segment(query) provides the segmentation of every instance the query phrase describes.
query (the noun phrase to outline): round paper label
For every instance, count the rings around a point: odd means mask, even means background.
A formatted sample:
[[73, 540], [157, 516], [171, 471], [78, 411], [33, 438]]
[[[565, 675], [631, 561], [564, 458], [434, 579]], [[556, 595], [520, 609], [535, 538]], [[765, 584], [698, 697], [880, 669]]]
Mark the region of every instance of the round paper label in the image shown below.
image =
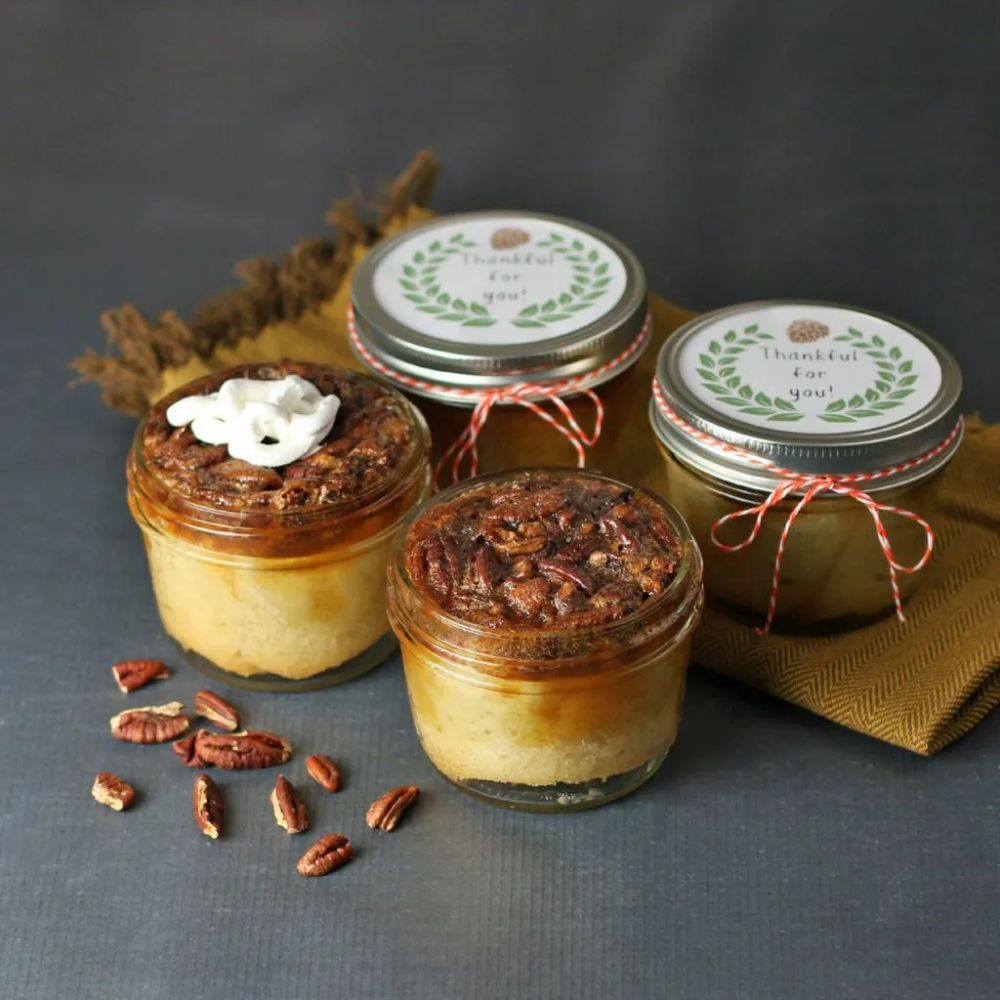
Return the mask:
[[777, 304], [726, 316], [697, 330], [685, 343], [679, 355], [679, 374], [691, 392], [718, 415], [760, 427], [787, 427], [801, 434], [824, 435], [879, 428], [920, 411], [935, 397], [943, 381], [940, 364], [930, 349], [906, 330], [885, 320], [848, 309], [804, 304]]
[[381, 307], [398, 322], [425, 335], [449, 342], [504, 346], [549, 340], [582, 328], [610, 312], [622, 298], [627, 284], [626, 268], [620, 256], [605, 242], [570, 226], [543, 219], [515, 216], [469, 218], [417, 233], [397, 245], [380, 260], [373, 277], [373, 291]]

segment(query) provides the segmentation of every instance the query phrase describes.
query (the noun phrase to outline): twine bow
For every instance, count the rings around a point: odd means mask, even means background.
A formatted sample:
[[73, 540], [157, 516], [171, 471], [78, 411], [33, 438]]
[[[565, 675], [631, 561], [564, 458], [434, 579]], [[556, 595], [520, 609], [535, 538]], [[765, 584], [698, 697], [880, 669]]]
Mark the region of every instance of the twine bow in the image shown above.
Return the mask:
[[[506, 387], [485, 392], [475, 406], [467, 425], [436, 464], [434, 478], [436, 487], [442, 470], [453, 455], [452, 470], [453, 483], [461, 479], [461, 466], [464, 459], [469, 457], [469, 476], [476, 476], [478, 469], [478, 439], [494, 404], [515, 404], [524, 407], [551, 426], [569, 440], [576, 453], [578, 468], [586, 465], [586, 447], [593, 447], [599, 439], [604, 421], [604, 406], [597, 394], [590, 388], [578, 389], [578, 393], [587, 397], [593, 405], [595, 415], [593, 431], [589, 434], [582, 428], [561, 396], [562, 391], [557, 384], [517, 383]], [[550, 413], [529, 396], [541, 396], [555, 408], [556, 414]]]
[[[352, 305], [348, 308], [347, 327], [351, 346], [370, 367], [392, 381], [406, 388], [432, 392], [436, 395], [453, 398], [457, 402], [475, 402], [467, 425], [438, 461], [434, 471], [434, 487], [438, 487], [441, 472], [450, 459], [453, 482], [461, 480], [462, 463], [467, 459], [470, 477], [478, 472], [478, 440], [494, 405], [518, 405], [530, 411], [565, 437], [575, 450], [579, 468], [586, 465], [586, 449], [596, 444], [602, 432], [605, 412], [603, 404], [591, 386], [605, 374], [640, 353], [649, 340], [652, 324], [651, 314], [647, 313], [642, 327], [636, 337], [620, 354], [589, 371], [566, 379], [548, 382], [517, 382], [500, 388], [484, 390], [449, 386], [410, 376], [391, 367], [376, 357], [362, 342], [358, 334]], [[594, 423], [592, 432], [585, 431], [564, 400], [567, 395], [582, 395], [592, 403], [594, 410]], [[545, 409], [546, 402], [555, 412]]]
[[[775, 618], [782, 563], [788, 538], [796, 519], [817, 496], [830, 493], [848, 497], [862, 504], [871, 516], [879, 545], [888, 566], [890, 582], [897, 619], [905, 623], [898, 573], [911, 574], [923, 568], [931, 558], [936, 537], [929, 523], [914, 512], [878, 501], [855, 484], [877, 481], [928, 463], [949, 447], [962, 430], [961, 417], [944, 440], [922, 455], [884, 469], [841, 475], [808, 475], [781, 466], [744, 449], [709, 435], [683, 420], [666, 401], [658, 380], [654, 379], [653, 392], [658, 408], [664, 416], [691, 437], [721, 453], [738, 456], [749, 464], [766, 469], [782, 478], [761, 503], [723, 515], [713, 523], [710, 534], [713, 544], [722, 551], [735, 552], [747, 548], [757, 539], [767, 514], [790, 495], [799, 495], [783, 526], [776, 551], [765, 621], [756, 631], [758, 635], [768, 634]], [[908, 519], [923, 529], [925, 540], [924, 552], [912, 565], [898, 562], [882, 518], [882, 514], [894, 514]], [[745, 538], [734, 544], [723, 543], [717, 533], [726, 523], [751, 516], [754, 522]]]

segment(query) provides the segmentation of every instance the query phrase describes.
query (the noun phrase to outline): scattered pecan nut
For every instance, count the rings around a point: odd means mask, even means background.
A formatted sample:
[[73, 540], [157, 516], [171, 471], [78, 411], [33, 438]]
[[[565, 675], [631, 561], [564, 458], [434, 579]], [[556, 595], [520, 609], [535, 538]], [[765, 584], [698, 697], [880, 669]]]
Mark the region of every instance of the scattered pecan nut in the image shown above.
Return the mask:
[[308, 829], [310, 824], [307, 807], [299, 795], [293, 784], [280, 774], [271, 793], [270, 799], [277, 824], [291, 834], [298, 834]]
[[212, 778], [205, 774], [198, 774], [195, 779], [193, 789], [192, 803], [195, 822], [201, 832], [212, 839], [217, 839], [221, 836], [224, 811], [223, 801], [220, 790]]
[[135, 788], [111, 772], [98, 772], [91, 790], [92, 797], [99, 803], [119, 812], [129, 808], [135, 799]]
[[339, 768], [328, 756], [321, 754], [317, 754], [307, 757], [305, 764], [309, 776], [328, 792], [337, 792], [341, 784], [341, 776]]
[[110, 727], [113, 737], [123, 741], [145, 744], [166, 742], [174, 739], [190, 727], [190, 718], [180, 714], [184, 706], [178, 701], [159, 706], [148, 706], [123, 712], [111, 718]]
[[161, 661], [150, 659], [141, 659], [116, 662], [111, 669], [117, 686], [124, 693], [129, 693], [143, 687], [154, 680], [164, 679], [170, 676], [170, 671]]
[[225, 734], [201, 730], [191, 736], [173, 743], [173, 749], [188, 767], [217, 767], [228, 770], [242, 770], [262, 768], [280, 765], [289, 760], [292, 754], [292, 745], [276, 734], [260, 731]]
[[231, 732], [235, 732], [240, 728], [238, 712], [234, 706], [219, 695], [207, 689], [202, 689], [196, 693], [194, 701], [194, 713], [221, 729]]
[[297, 872], [304, 877], [318, 877], [326, 875], [350, 861], [353, 854], [348, 838], [341, 834], [336, 833], [322, 837], [311, 846], [300, 859], [297, 865]]
[[197, 733], [192, 733], [187, 736], [177, 740], [172, 743], [172, 748], [174, 753], [181, 757], [185, 764], [193, 767], [204, 766], [200, 763], [191, 763], [194, 759]]
[[387, 791], [369, 807], [366, 817], [367, 826], [385, 832], [391, 832], [396, 826], [403, 813], [417, 799], [420, 789], [416, 786], [398, 786]]

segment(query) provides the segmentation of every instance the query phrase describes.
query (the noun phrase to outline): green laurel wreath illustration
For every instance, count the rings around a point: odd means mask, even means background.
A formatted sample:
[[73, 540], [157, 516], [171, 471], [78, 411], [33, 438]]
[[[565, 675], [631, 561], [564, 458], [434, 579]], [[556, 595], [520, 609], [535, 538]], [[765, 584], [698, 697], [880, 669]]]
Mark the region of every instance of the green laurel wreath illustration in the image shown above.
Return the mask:
[[718, 402], [737, 408], [742, 412], [765, 417], [770, 422], [791, 422], [801, 420], [805, 415], [792, 402], [781, 397], [771, 397], [747, 384], [737, 373], [736, 361], [748, 347], [758, 346], [761, 342], [774, 340], [773, 335], [760, 331], [756, 324], [744, 328], [742, 335], [733, 330], [729, 331], [719, 340], [711, 340], [707, 347], [707, 352], [699, 355], [700, 366], [697, 370], [702, 379], [702, 385], [716, 396]]
[[874, 359], [878, 372], [875, 382], [863, 392], [847, 398], [839, 398], [830, 403], [819, 417], [828, 422], [855, 422], [860, 419], [879, 416], [885, 411], [902, 405], [902, 401], [916, 390], [912, 387], [918, 380], [918, 375], [913, 372], [913, 362], [905, 358], [901, 350], [897, 346], [889, 347], [881, 337], [873, 334], [868, 340], [863, 333], [853, 328], [848, 328], [848, 333], [834, 337], [835, 341], [846, 342]]
[[609, 263], [603, 260], [596, 248], [588, 251], [579, 239], [568, 240], [558, 232], [550, 232], [548, 239], [537, 242], [536, 247], [550, 249], [571, 264], [573, 274], [569, 288], [558, 295], [543, 302], [530, 304], [521, 310], [512, 322], [515, 326], [525, 328], [537, 328], [569, 318], [576, 313], [592, 307], [607, 291], [612, 279], [608, 274]]
[[408, 264], [404, 264], [399, 283], [404, 290], [404, 297], [415, 304], [416, 308], [443, 321], [459, 323], [462, 327], [490, 327], [498, 321], [487, 308], [477, 303], [469, 303], [442, 288], [438, 276], [439, 269], [450, 257], [477, 246], [475, 242], [467, 239], [462, 233], [456, 233], [445, 243], [436, 239], [423, 251], [416, 251]]
[[[438, 275], [440, 268], [451, 256], [479, 246], [476, 242], [468, 239], [461, 233], [457, 233], [444, 242], [435, 239], [426, 249], [415, 252], [399, 279], [405, 298], [414, 303], [417, 309], [443, 321], [459, 323], [463, 327], [489, 327], [499, 321], [485, 306], [456, 297], [442, 287]], [[523, 328], [540, 328], [569, 318], [576, 313], [592, 307], [607, 291], [612, 279], [608, 274], [609, 265], [594, 248], [588, 252], [581, 241], [568, 239], [552, 231], [548, 239], [538, 242], [534, 246], [548, 248], [569, 262], [573, 272], [569, 287], [555, 297], [525, 306], [511, 322], [515, 326]]]

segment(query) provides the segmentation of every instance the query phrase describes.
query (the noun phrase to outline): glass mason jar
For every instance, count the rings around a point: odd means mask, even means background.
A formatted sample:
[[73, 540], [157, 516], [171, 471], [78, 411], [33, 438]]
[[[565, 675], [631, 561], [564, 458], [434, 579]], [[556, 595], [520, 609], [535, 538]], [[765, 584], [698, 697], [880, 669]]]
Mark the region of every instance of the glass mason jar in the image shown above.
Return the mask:
[[[477, 435], [478, 471], [484, 473], [515, 467], [573, 463], [577, 454], [568, 439], [513, 397], [537, 403], [576, 434], [549, 394], [559, 395], [586, 438], [595, 428], [596, 408], [584, 390], [595, 392], [606, 410], [601, 433], [586, 453], [586, 464], [615, 474], [635, 428], [628, 418], [631, 401], [644, 398], [646, 384], [636, 365], [651, 336], [644, 272], [635, 254], [612, 236], [578, 222], [531, 212], [479, 212], [445, 217], [405, 231], [375, 247], [361, 263], [353, 281], [349, 336], [360, 362], [410, 395], [424, 413], [431, 430], [435, 464], [469, 427], [474, 407], [489, 398], [495, 402]], [[444, 467], [441, 480], [451, 480], [451, 468]]]
[[[649, 413], [663, 461], [651, 481], [685, 517], [704, 554], [708, 598], [787, 630], [843, 629], [890, 614], [896, 605], [894, 585], [902, 601], [916, 586], [920, 576], [903, 570], [893, 574], [872, 514], [878, 514], [895, 564], [909, 568], [924, 562], [929, 538], [921, 521], [933, 507], [938, 475], [961, 443], [960, 373], [952, 356], [924, 333], [875, 313], [812, 302], [781, 301], [749, 303], [698, 317], [676, 333], [661, 350]], [[772, 594], [778, 552], [781, 556], [777, 587]], [[861, 491], [873, 505], [846, 490]]]
[[[777, 598], [780, 619], [787, 626], [873, 620], [892, 612], [894, 604], [889, 570], [867, 509], [851, 498], [819, 496], [800, 512], [784, 548]], [[753, 615], [755, 621], [767, 614], [776, 553], [787, 517], [800, 498], [799, 494], [781, 500], [765, 518], [755, 543], [739, 551], [724, 551], [712, 542], [712, 527], [721, 517], [764, 503], [769, 491], [748, 489], [700, 472], [678, 459], [660, 443], [664, 464], [659, 473], [658, 488], [682, 513], [703, 551], [706, 586], [711, 597]], [[931, 506], [937, 476], [933, 474], [925, 480], [889, 490], [869, 491], [880, 501], [925, 514]], [[891, 527], [893, 549], [898, 562], [911, 565], [918, 561], [926, 543], [924, 532], [915, 522], [901, 519]], [[734, 544], [746, 536], [747, 526], [730, 522], [716, 533], [725, 544]], [[903, 600], [917, 587], [918, 575], [902, 574], [897, 581]]]
[[[351, 680], [383, 661], [396, 647], [385, 614], [385, 576], [390, 544], [403, 518], [429, 493], [429, 437], [424, 420], [409, 402], [399, 399], [413, 428], [409, 448], [390, 474], [355, 495], [307, 507], [227, 509], [173, 490], [149, 463], [142, 443], [148, 415], [139, 426], [127, 462], [128, 504], [144, 538], [157, 605], [164, 628], [175, 639], [192, 665], [216, 679], [240, 687], [268, 690], [307, 690]], [[195, 393], [206, 379], [197, 379], [164, 401]]]
[[[680, 515], [651, 494], [633, 491], [653, 500], [677, 541], [676, 573], [661, 594], [649, 598], [628, 616], [587, 628], [500, 628], [472, 623], [446, 610], [417, 586], [406, 568], [407, 528], [399, 532], [389, 565], [388, 618], [400, 642], [411, 709], [421, 745], [439, 771], [461, 789], [494, 804], [533, 811], [564, 811], [594, 807], [631, 792], [655, 773], [673, 744], [679, 724], [692, 636], [703, 609], [702, 565], [699, 551]], [[409, 519], [483, 485], [502, 484], [540, 473], [614, 483], [602, 476], [565, 469], [547, 469], [480, 477], [442, 492]]]

